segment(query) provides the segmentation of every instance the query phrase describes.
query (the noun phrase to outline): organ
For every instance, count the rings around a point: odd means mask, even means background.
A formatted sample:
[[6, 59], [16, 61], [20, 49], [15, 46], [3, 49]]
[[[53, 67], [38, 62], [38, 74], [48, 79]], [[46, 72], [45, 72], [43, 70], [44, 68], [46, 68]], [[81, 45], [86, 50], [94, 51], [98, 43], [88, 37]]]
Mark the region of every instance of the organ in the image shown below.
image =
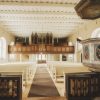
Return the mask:
[[12, 53], [17, 54], [15, 53], [19, 54], [18, 53], [26, 54], [30, 54], [34, 53], [33, 54], [39, 53], [43, 52], [41, 53], [46, 53], [55, 54], [53, 53], [57, 54], [62, 53], [68, 53], [66, 54], [71, 53], [73, 54], [74, 52], [74, 46], [69, 46], [68, 43], [67, 37], [60, 38], [54, 37], [53, 37], [52, 33], [40, 34], [38, 35], [37, 33], [33, 34], [32, 32], [31, 37], [31, 42], [29, 45], [29, 37], [15, 37], [15, 45], [11, 46], [10, 44], [8, 47], [8, 51], [10, 55], [10, 53], [14, 54]]

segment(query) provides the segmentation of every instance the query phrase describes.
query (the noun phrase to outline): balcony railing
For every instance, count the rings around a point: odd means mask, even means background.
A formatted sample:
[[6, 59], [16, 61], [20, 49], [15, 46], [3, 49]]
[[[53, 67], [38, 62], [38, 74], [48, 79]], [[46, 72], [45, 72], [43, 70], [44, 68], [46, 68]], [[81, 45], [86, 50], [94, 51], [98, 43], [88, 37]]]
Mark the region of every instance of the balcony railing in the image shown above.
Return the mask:
[[47, 45], [41, 44], [37, 44], [35, 45], [30, 45], [26, 46], [20, 45], [8, 46], [8, 52], [11, 53], [21, 53], [25, 54], [26, 53], [27, 54], [28, 52], [28, 54], [41, 53], [41, 52], [44, 53], [56, 54], [63, 53], [74, 53], [74, 46], [61, 46]]

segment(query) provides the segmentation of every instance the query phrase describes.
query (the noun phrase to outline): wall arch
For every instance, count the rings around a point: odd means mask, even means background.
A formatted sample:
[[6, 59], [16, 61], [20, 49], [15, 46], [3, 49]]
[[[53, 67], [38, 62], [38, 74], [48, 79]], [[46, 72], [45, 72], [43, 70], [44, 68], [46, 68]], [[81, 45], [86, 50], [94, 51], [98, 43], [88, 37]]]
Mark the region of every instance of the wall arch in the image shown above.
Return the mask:
[[91, 38], [100, 38], [100, 28], [96, 28], [98, 29], [95, 29], [91, 35]]
[[78, 37], [76, 38], [75, 47], [75, 52], [74, 56], [75, 54], [74, 58], [75, 62], [82, 62], [82, 47], [81, 40], [83, 40], [83, 38], [82, 37]]

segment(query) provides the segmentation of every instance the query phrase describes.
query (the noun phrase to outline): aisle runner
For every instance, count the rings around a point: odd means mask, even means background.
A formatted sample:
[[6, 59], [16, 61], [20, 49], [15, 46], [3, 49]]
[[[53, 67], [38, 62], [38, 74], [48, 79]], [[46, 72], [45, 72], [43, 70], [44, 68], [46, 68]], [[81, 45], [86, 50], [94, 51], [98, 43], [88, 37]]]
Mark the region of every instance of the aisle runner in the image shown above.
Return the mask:
[[36, 71], [35, 78], [34, 76], [33, 82], [30, 89], [28, 96], [29, 97], [46, 97], [55, 96], [59, 96], [59, 94], [56, 88], [54, 83], [51, 78], [46, 68], [44, 67], [38, 67]]

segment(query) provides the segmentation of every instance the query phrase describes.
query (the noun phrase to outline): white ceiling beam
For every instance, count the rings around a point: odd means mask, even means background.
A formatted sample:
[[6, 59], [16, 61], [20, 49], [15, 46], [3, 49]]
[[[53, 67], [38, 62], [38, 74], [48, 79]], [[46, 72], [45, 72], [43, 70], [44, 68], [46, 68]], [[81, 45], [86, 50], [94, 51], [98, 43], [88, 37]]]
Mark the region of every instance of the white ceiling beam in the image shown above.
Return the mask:
[[62, 14], [58, 14], [54, 13], [56, 14], [50, 14], [52, 13], [46, 14], [47, 13], [43, 14], [18, 14], [4, 13], [0, 13], [0, 17], [2, 18], [3, 17], [9, 17], [7, 18], [12, 17], [16, 19], [17, 18], [37, 18], [35, 19], [40, 18], [73, 18], [80, 19], [80, 17], [76, 15], [72, 15]]
[[50, 21], [64, 21], [62, 22], [69, 21], [74, 21], [83, 22], [85, 21], [77, 18], [61, 18], [63, 17], [59, 18], [54, 17], [52, 18], [53, 17], [49, 18], [50, 17], [44, 18], [40, 18], [42, 17], [38, 18], [37, 18], [23, 19], [25, 18], [21, 19], [23, 18], [15, 18], [11, 17], [13, 18], [9, 17], [4, 18], [6, 17], [0, 17], [0, 21], [15, 21], [13, 22], [18, 21], [41, 21], [45, 22]]
[[[19, 5], [24, 6], [29, 6], [27, 5], [32, 6], [39, 6], [39, 5], [43, 6], [47, 5], [48, 6], [58, 6], [62, 7], [60, 6], [66, 7], [67, 4], [68, 7], [72, 7], [76, 5], [76, 3], [80, 0], [76, 0], [76, 2], [74, 2], [71, 0], [71, 1], [73, 2], [67, 2], [70, 1], [70, 0], [66, 0], [66, 2], [62, 2], [65, 0], [61, 0], [59, 3], [59, 0], [57, 0], [55, 1], [57, 2], [53, 2], [56, 0], [50, 0], [52, 1], [50, 2], [49, 0], [45, 1], [47, 0], [44, 0], [44, 2], [39, 1], [41, 2], [38, 1], [37, 3], [37, 0], [32, 0], [32, 2], [31, 2], [28, 0], [27, 1], [25, 0], [21, 1], [23, 0], [14, 0], [16, 1], [12, 0], [2, 0], [1, 2], [0, 0], [0, 4], [3, 5], [17, 5], [21, 6]], [[25, 1], [26, 1], [26, 2], [25, 3]]]
[[57, 19], [55, 20], [60, 19], [67, 20], [65, 19], [71, 20], [69, 19], [73, 20], [72, 19], [85, 21], [83, 20], [78, 17], [75, 16], [77, 15], [73, 16], [67, 16], [67, 13], [65, 16], [61, 15], [63, 16], [59, 15], [51, 15], [53, 14], [49, 15], [41, 14], [42, 15], [38, 14], [37, 15], [35, 14], [34, 13], [32, 17], [31, 15], [29, 16], [26, 15], [26, 16], [22, 14], [17, 15], [19, 14], [1, 14], [0, 12], [0, 19], [5, 19], [10, 20], [8, 19], [13, 20], [32, 20], [33, 19], [38, 20], [43, 19], [41, 20], [53, 19]]
[[5, 23], [10, 24], [8, 23], [14, 24], [12, 23], [21, 24], [34, 24], [39, 23], [43, 24], [56, 23], [60, 23], [65, 24], [69, 23], [67, 24], [72, 23], [85, 23], [83, 21], [71, 20], [67, 21], [69, 20], [64, 21], [58, 20], [53, 20], [55, 21], [51, 20], [45, 21], [39, 20], [41, 21], [36, 20], [38, 21], [34, 20], [29, 20], [31, 21], [23, 20], [18, 20], [14, 21], [10, 20], [9, 21], [5, 20], [0, 20], [1, 23]]
[[17, 5], [0, 5], [0, 10], [3, 11], [13, 11], [11, 12], [17, 11], [21, 11], [28, 12], [26, 11], [31, 12], [41, 12], [39, 11], [44, 12], [65, 12], [69, 14], [75, 14], [76, 12], [72, 7], [68, 7], [68, 6], [65, 7], [59, 6], [60, 7], [56, 6], [46, 6], [48, 5], [42, 6], [41, 5], [39, 6], [34, 5], [36, 6], [30, 6], [26, 5], [28, 6], [22, 5], [24, 6], [20, 5], [21, 6]]
[[44, 13], [48, 14], [52, 14], [57, 15], [55, 14], [60, 15], [60, 14], [67, 15], [75, 15], [75, 13], [68, 13], [70, 12], [66, 13], [68, 12], [58, 11], [24, 11], [10, 10], [0, 10], [0, 13], [3, 14], [3, 13], [10, 14], [46, 14]]

